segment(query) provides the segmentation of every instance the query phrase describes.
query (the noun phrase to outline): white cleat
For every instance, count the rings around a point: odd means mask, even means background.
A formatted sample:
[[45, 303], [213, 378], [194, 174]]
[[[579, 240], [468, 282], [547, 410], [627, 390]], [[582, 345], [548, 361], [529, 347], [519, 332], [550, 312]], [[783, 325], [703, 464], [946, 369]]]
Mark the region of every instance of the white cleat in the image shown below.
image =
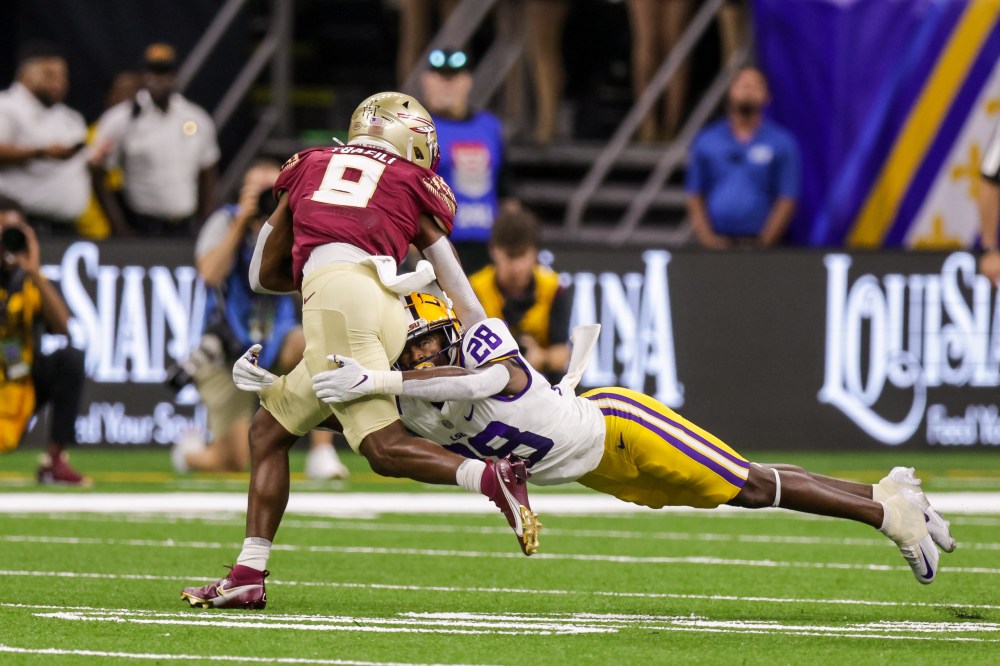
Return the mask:
[[304, 473], [309, 479], [318, 480], [347, 479], [350, 475], [348, 468], [342, 463], [332, 445], [324, 445], [311, 448], [307, 455]]
[[879, 501], [883, 501], [905, 489], [913, 495], [913, 500], [924, 514], [926, 526], [934, 543], [946, 553], [955, 551], [956, 543], [950, 532], [950, 523], [930, 505], [929, 501], [921, 488], [921, 480], [916, 477], [914, 467], [896, 467], [874, 487], [873, 498]]
[[189, 471], [189, 466], [187, 462], [187, 455], [198, 453], [205, 449], [206, 445], [201, 432], [195, 429], [189, 429], [181, 433], [178, 439], [174, 444], [171, 451], [171, 462], [173, 467], [177, 473], [182, 474]]
[[885, 513], [883, 524], [879, 530], [894, 542], [909, 565], [917, 581], [923, 584], [931, 584], [936, 576], [940, 555], [928, 531], [923, 512], [919, 508], [917, 499], [912, 491], [905, 489], [882, 503]]

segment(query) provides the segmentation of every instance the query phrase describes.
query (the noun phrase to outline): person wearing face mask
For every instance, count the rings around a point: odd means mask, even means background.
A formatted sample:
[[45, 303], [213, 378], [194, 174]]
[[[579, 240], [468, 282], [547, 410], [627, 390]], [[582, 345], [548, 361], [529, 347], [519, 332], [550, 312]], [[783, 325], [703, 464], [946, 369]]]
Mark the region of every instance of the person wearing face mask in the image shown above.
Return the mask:
[[686, 180], [688, 214], [698, 243], [707, 249], [723, 249], [735, 247], [771, 247], [780, 243], [794, 212], [800, 188], [801, 168], [797, 142], [789, 132], [764, 116], [770, 96], [766, 78], [757, 67], [744, 67], [734, 78], [727, 93], [725, 118], [707, 127], [696, 137], [691, 151]]
[[86, 210], [90, 197], [90, 183], [85, 146], [87, 130], [83, 116], [63, 103], [68, 91], [68, 68], [66, 60], [54, 46], [40, 43], [26, 45], [20, 54], [16, 80], [10, 88], [0, 93], [0, 193], [17, 201], [22, 207], [32, 227], [47, 232], [75, 234], [77, 220]]

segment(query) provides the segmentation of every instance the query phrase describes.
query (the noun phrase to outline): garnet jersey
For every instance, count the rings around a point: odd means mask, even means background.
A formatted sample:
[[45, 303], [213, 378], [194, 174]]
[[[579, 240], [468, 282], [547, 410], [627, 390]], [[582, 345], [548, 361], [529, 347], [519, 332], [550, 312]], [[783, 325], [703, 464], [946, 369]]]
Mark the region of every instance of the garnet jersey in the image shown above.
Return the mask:
[[310, 149], [296, 154], [284, 165], [274, 188], [275, 197], [286, 190], [293, 219], [294, 242], [293, 251], [293, 270], [296, 287], [301, 287], [302, 270], [314, 248], [329, 243], [347, 243], [373, 255], [388, 255], [401, 263], [411, 243], [420, 232], [419, 215], [425, 213], [435, 217], [447, 235], [451, 232], [456, 206], [453, 193], [446, 183], [430, 170], [383, 150], [365, 146], [348, 145]]
[[487, 319], [472, 328], [462, 339], [461, 364], [471, 370], [511, 357], [528, 373], [528, 385], [519, 394], [509, 397], [499, 395], [477, 400], [458, 400], [435, 404], [405, 396], [398, 400], [403, 423], [410, 430], [466, 457], [475, 458], [502, 457], [511, 453], [527, 459], [533, 484], [548, 485], [573, 481], [595, 468], [604, 454], [605, 420], [595, 403], [572, 395], [564, 396], [556, 390], [518, 354], [518, 346], [505, 324], [500, 319]]

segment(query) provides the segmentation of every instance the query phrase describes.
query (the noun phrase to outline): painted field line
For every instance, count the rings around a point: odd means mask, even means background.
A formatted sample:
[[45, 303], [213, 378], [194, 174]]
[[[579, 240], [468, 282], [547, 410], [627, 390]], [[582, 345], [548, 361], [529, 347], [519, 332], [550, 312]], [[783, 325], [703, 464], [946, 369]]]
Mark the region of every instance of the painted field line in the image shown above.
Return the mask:
[[601, 633], [615, 633], [616, 628], [590, 623], [560, 621], [540, 616], [534, 616], [528, 619], [497, 616], [482, 618], [437, 618], [430, 615], [421, 616], [373, 617], [341, 615], [306, 615], [284, 616], [255, 613], [226, 614], [191, 612], [177, 613], [137, 610], [118, 611], [97, 610], [93, 611], [66, 611], [33, 614], [39, 618], [91, 622], [104, 622], [178, 626], [205, 626], [230, 629], [237, 628], [312, 631], [339, 631], [369, 633], [401, 633], [420, 634], [532, 636], [569, 635]]
[[[628, 564], [690, 564], [708, 566], [747, 566], [756, 567], [884, 571], [909, 570], [908, 567], [889, 565], [821, 562], [796, 562], [723, 558], [704, 556], [669, 557], [663, 556], [637, 556], [559, 553], [541, 553], [533, 556], [533, 560], [605, 562]], [[235, 550], [235, 543], [136, 539], [108, 539], [92, 537], [64, 537], [25, 535], [0, 535], [0, 542], [105, 546], [124, 547]], [[288, 544], [275, 544], [271, 550], [278, 551], [337, 554], [344, 555], [400, 555], [434, 557], [521, 559], [524, 555], [513, 552], [471, 551], [408, 548], [317, 546], [299, 546]], [[942, 569], [950, 573], [977, 574], [999, 574], [1000, 568], [978, 567], [948, 567]]]
[[[696, 541], [734, 543], [747, 543], [876, 547], [891, 545], [886, 539], [782, 536], [778, 535], [738, 535], [722, 533], [682, 532], [651, 532], [632, 530], [581, 530], [545, 527], [545, 535], [571, 538], [657, 540], [688, 542]], [[428, 525], [353, 521], [287, 519], [282, 521], [282, 527], [287, 528], [352, 531], [442, 534], [473, 534], [508, 535], [510, 528], [426, 524]], [[231, 525], [237, 520], [242, 521], [242, 517], [231, 516], [227, 517], [172, 516], [168, 519], [150, 514], [112, 516], [81, 514], [71, 517], [60, 514], [42, 514], [47, 519], [97, 523], [120, 522], [151, 524], [169, 523], [174, 524], [196, 523], [201, 524]], [[1000, 543], [981, 543], [962, 540], [960, 544], [961, 549], [1000, 551]], [[39, 514], [10, 514], [9, 519], [37, 519]]]
[[[497, 595], [496, 593], [538, 595], [686, 600], [745, 603], [754, 602], [789, 604], [866, 606], [896, 608], [949, 609], [956, 608], [987, 611], [1000, 610], [1000, 605], [947, 603], [839, 598], [829, 599], [731, 595], [612, 591], [604, 590], [579, 590], [536, 588], [514, 588], [406, 585], [382, 583], [351, 583], [328, 581], [300, 581], [269, 578], [268, 585], [383, 591], [452, 593]], [[6, 576], [137, 581], [158, 581], [182, 583], [202, 582], [204, 578], [200, 575], [182, 576], [162, 576], [142, 574], [116, 574], [87, 572], [0, 570], [0, 577]], [[100, 610], [96, 607], [84, 606], [40, 605], [0, 602], [0, 607], [34, 609], [69, 610]]]
[[[39, 513], [58, 512], [71, 506], [73, 512], [130, 513], [165, 513], [246, 512], [247, 493], [174, 493], [152, 494], [126, 493], [117, 494], [87, 493], [0, 493], [0, 513]], [[456, 492], [421, 493], [299, 493], [291, 496], [287, 513], [334, 516], [385, 514], [496, 514], [496, 508], [482, 497]], [[650, 512], [654, 510], [623, 502], [610, 496], [593, 493], [569, 494], [539, 493], [532, 496], [532, 506], [537, 512], [558, 515], [587, 515]], [[1000, 511], [1000, 492], [963, 493], [936, 493], [929, 496], [936, 509], [945, 513], [999, 515]], [[707, 511], [685, 507], [668, 507], [656, 511], [686, 513]], [[711, 512], [727, 511], [745, 513], [752, 510], [723, 506]]]
[[404, 662], [379, 662], [350, 660], [283, 657], [237, 656], [223, 655], [209, 655], [115, 652], [91, 650], [72, 650], [53, 648], [24, 648], [0, 644], [0, 653], [57, 656], [81, 656], [140, 660], [185, 661], [196, 663], [207, 661], [294, 664], [338, 665], [349, 666], [447, 666], [442, 664], [430, 665], [423, 665]]
[[804, 624], [762, 620], [719, 620], [691, 615], [675, 616], [574, 613], [531, 614], [525, 613], [501, 614], [449, 612], [401, 613], [391, 617], [373, 617], [342, 615], [279, 615], [236, 613], [179, 613], [142, 610], [116, 611], [96, 610], [34, 614], [37, 618], [70, 621], [126, 623], [159, 626], [193, 626], [213, 628], [294, 631], [342, 631], [372, 633], [396, 633], [546, 636], [615, 633], [624, 630], [778, 634], [788, 636], [825, 636], [903, 640], [997, 643], [1000, 639], [983, 637], [979, 634], [996, 634], [1000, 626], [990, 622], [939, 622], [927, 621], [850, 623], [842, 625]]

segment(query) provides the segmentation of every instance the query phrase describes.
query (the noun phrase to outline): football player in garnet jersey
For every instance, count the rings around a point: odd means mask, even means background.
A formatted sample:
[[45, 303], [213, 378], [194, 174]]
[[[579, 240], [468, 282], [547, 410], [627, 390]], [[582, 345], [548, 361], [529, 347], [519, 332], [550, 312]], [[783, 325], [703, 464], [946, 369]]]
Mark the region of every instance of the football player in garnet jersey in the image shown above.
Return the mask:
[[458, 317], [430, 295], [410, 294], [405, 301], [411, 317], [407, 343], [394, 372], [377, 371], [346, 357], [331, 358], [339, 367], [313, 377], [318, 397], [331, 404], [379, 393], [397, 395], [403, 425], [459, 454], [484, 460], [511, 454], [526, 459], [532, 482], [545, 486], [573, 481], [630, 502], [656, 508], [671, 505], [711, 508], [726, 504], [748, 508], [777, 507], [871, 524], [895, 542], [920, 584], [933, 582], [939, 557], [937, 546], [949, 553], [956, 547], [947, 522], [931, 507], [912, 468], [897, 467], [876, 486], [812, 474], [797, 466], [752, 464], [719, 439], [648, 396], [624, 388], [599, 388], [577, 396], [573, 392], [596, 338], [598, 326], [580, 327], [574, 333], [575, 353], [566, 379], [554, 388], [519, 353], [517, 343], [502, 320], [492, 318], [473, 324], [464, 335]]
[[[327, 405], [315, 396], [311, 377], [332, 367], [326, 357], [336, 354], [356, 358], [367, 367], [388, 371], [403, 349], [407, 326], [398, 296], [436, 280], [454, 299], [455, 307], [467, 322], [486, 319], [447, 237], [452, 228], [456, 202], [450, 189], [433, 171], [439, 157], [432, 116], [411, 96], [387, 91], [365, 99], [352, 114], [347, 145], [310, 149], [294, 155], [284, 166], [273, 189], [278, 208], [260, 232], [248, 275], [253, 290], [265, 293], [302, 292], [302, 323], [306, 341], [305, 357], [292, 372], [260, 390], [261, 405], [250, 428], [251, 474], [244, 546], [230, 574], [209, 586], [185, 588], [181, 595], [193, 606], [224, 608], [263, 608], [266, 603], [264, 581], [271, 545], [287, 503], [289, 491], [288, 449], [301, 435], [325, 422], [342, 429], [351, 447], [366, 457], [374, 471], [384, 476], [405, 477], [428, 483], [457, 485], [485, 495], [500, 508], [528, 556], [537, 548], [537, 519], [529, 507], [523, 462], [504, 460], [470, 460], [419, 437], [410, 436], [400, 422], [394, 399], [381, 393], [346, 404]], [[416, 273], [396, 276], [396, 269], [412, 242], [429, 262], [421, 262]]]

